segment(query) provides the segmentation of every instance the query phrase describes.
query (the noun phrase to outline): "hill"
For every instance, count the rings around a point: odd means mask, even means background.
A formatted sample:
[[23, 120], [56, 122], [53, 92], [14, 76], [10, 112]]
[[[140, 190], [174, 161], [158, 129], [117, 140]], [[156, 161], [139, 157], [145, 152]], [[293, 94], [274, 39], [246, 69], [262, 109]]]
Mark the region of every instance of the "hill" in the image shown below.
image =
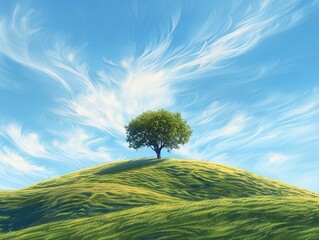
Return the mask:
[[23, 239], [51, 239], [67, 239], [73, 235], [75, 240], [81, 238], [93, 239], [97, 238], [116, 239], [164, 239], [203, 238], [239, 236], [255, 239], [263, 239], [259, 236], [297, 236], [316, 233], [316, 224], [319, 220], [318, 195], [309, 191], [291, 186], [280, 182], [258, 176], [249, 172], [228, 166], [201, 161], [174, 159], [140, 159], [114, 162], [100, 165], [36, 184], [21, 190], [0, 192], [0, 239], [13, 239], [19, 236]]
[[152, 206], [133, 208], [127, 210], [100, 215], [95, 217], [74, 219], [61, 222], [55, 222], [0, 235], [2, 240], [21, 239], [85, 239], [89, 240], [96, 239], [208, 239], [254, 239], [258, 240], [279, 239], [291, 240], [300, 239], [318, 239], [319, 233], [319, 200], [311, 198], [285, 197], [253, 197], [251, 198], [208, 200], [196, 202], [183, 202], [172, 204], [160, 204]]

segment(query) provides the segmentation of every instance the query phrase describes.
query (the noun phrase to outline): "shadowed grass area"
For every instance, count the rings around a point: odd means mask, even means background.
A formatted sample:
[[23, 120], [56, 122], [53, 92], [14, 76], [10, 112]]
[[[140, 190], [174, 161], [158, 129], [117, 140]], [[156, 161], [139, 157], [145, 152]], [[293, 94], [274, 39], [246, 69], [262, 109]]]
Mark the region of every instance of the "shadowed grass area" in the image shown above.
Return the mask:
[[158, 159], [143, 159], [141, 160], [119, 161], [114, 163], [106, 164], [69, 174], [62, 177], [40, 183], [32, 186], [27, 189], [35, 189], [74, 184], [85, 183], [113, 183], [130, 186], [138, 187], [170, 196], [177, 197], [184, 200], [195, 200], [214, 199], [222, 197], [245, 197], [259, 195], [286, 195], [309, 196], [317, 196], [314, 193], [276, 181], [256, 175], [240, 169], [203, 161], [192, 160], [172, 159], [156, 160]]
[[54, 187], [49, 189], [45, 189], [26, 190], [4, 194], [1, 195], [0, 214], [6, 218], [0, 219], [0, 226], [3, 231], [15, 230], [34, 225], [45, 223], [50, 221], [70, 219], [80, 217], [89, 216], [121, 210], [129, 208], [154, 204], [161, 202], [170, 202], [177, 201], [178, 199], [147, 190], [130, 186], [125, 186], [111, 183], [85, 184], [77, 184], [65, 185], [62, 187]]
[[254, 197], [250, 198], [209, 200], [197, 202], [181, 202], [173, 204], [164, 204], [135, 208], [89, 218], [84, 218], [62, 222], [56, 222], [1, 235], [1, 239], [125, 239], [246, 239], [316, 239], [319, 235], [319, 203], [318, 199], [291, 197]]
[[159, 159], [146, 159], [148, 158], [144, 159], [134, 160], [121, 162], [112, 166], [106, 168], [97, 173], [98, 175], [113, 174], [122, 172], [141, 168], [146, 167], [157, 164], [161, 163], [165, 160]]
[[[308, 200], [313, 205], [317, 200], [317, 194], [276, 181], [258, 176], [249, 172], [235, 168], [203, 161], [175, 159], [141, 159], [139, 160], [130, 160], [108, 163], [69, 174], [64, 176], [39, 183], [18, 191], [6, 191], [0, 192], [0, 231], [4, 232], [20, 230], [21, 234], [39, 224], [51, 229], [53, 225], [63, 229], [63, 223], [67, 225], [77, 223], [77, 219], [85, 217], [91, 217], [88, 223], [100, 215], [102, 219], [110, 219], [114, 216], [117, 223], [106, 223], [116, 227], [118, 223], [124, 225], [132, 219], [126, 219], [121, 213], [127, 213], [129, 217], [143, 207], [154, 217], [154, 226], [154, 230], [150, 234], [156, 234], [137, 239], [153, 239], [161, 236], [165, 239], [165, 232], [156, 233], [155, 223], [157, 218], [166, 218], [168, 222], [170, 216], [164, 207], [169, 207], [179, 209], [176, 213], [176, 224], [180, 221], [185, 221], [185, 232], [190, 231], [187, 221], [191, 224], [195, 224], [192, 219], [187, 220], [182, 216], [178, 217], [179, 214], [183, 214], [198, 204], [207, 202], [209, 206], [219, 203], [221, 213], [227, 210], [229, 216], [233, 216], [231, 222], [239, 220], [243, 216], [243, 221], [251, 221], [252, 215], [237, 215], [233, 212], [229, 212], [231, 208], [223, 209], [223, 200], [230, 206], [244, 203], [251, 207], [256, 206], [263, 213], [265, 205], [260, 206], [266, 198], [261, 196], [269, 196], [275, 201], [284, 196], [292, 196], [284, 199], [288, 201], [296, 201], [299, 208], [304, 200], [304, 208], [308, 206]], [[258, 213], [254, 219], [257, 223], [263, 219], [262, 215]], [[282, 208], [283, 201], [281, 199], [279, 204], [274, 206]], [[143, 228], [137, 220], [134, 226]], [[311, 217], [311, 211], [306, 211], [306, 216]], [[96, 231], [92, 225], [87, 231]], [[176, 234], [170, 230], [170, 238]], [[200, 225], [200, 219], [207, 215], [203, 215], [197, 220]], [[202, 229], [202, 234], [206, 234], [207, 230]], [[164, 210], [164, 214], [155, 212]], [[139, 212], [137, 218], [144, 215]], [[188, 209], [180, 209], [180, 205]], [[214, 215], [218, 209], [214, 207]], [[123, 216], [122, 220], [115, 216]], [[152, 218], [145, 215], [145, 219]], [[112, 235], [116, 232], [107, 232]], [[274, 209], [273, 211], [280, 211], [280, 209]], [[68, 230], [63, 230], [65, 235]], [[293, 211], [293, 207], [287, 211]], [[97, 224], [98, 228], [104, 228]], [[0, 232], [0, 240], [3, 236]], [[267, 200], [271, 206], [271, 201]]]

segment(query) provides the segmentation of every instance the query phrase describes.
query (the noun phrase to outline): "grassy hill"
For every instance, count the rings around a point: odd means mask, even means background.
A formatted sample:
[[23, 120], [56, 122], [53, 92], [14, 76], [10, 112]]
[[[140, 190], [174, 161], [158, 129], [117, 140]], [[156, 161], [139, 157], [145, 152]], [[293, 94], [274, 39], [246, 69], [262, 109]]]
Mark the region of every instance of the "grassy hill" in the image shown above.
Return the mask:
[[319, 234], [319, 199], [317, 194], [235, 168], [202, 161], [171, 159], [158, 160], [154, 159], [141, 159], [109, 163], [79, 171], [16, 191], [0, 191], [0, 239], [71, 239], [110, 239], [231, 239], [275, 239], [308, 239]]

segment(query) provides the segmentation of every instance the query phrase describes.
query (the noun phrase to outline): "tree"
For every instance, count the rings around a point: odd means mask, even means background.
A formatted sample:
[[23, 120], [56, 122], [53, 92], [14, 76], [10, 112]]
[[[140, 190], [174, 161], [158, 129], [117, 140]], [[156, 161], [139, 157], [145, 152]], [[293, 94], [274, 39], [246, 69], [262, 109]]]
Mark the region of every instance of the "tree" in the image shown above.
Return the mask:
[[192, 133], [192, 131], [187, 122], [182, 119], [181, 113], [174, 113], [161, 109], [157, 111], [147, 111], [143, 113], [134, 119], [125, 127], [127, 136], [127, 142], [129, 143], [129, 147], [137, 150], [142, 147], [150, 147], [157, 155], [157, 159], [161, 159], [161, 151], [164, 147], [169, 152], [173, 149], [178, 149], [179, 145], [187, 143]]

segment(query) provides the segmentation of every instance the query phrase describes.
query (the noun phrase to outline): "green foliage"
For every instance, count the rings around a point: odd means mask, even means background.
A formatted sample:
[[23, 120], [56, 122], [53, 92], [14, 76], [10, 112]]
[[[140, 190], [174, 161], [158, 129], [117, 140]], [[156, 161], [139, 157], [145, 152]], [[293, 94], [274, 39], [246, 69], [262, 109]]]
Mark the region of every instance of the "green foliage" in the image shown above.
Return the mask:
[[134, 119], [126, 127], [127, 139], [130, 148], [138, 149], [142, 147], [149, 147], [157, 153], [157, 158], [160, 158], [161, 149], [165, 148], [169, 152], [173, 149], [178, 149], [180, 145], [187, 143], [192, 133], [192, 131], [188, 124], [182, 118], [181, 113], [172, 113], [162, 109], [157, 111], [149, 111], [145, 112]]

